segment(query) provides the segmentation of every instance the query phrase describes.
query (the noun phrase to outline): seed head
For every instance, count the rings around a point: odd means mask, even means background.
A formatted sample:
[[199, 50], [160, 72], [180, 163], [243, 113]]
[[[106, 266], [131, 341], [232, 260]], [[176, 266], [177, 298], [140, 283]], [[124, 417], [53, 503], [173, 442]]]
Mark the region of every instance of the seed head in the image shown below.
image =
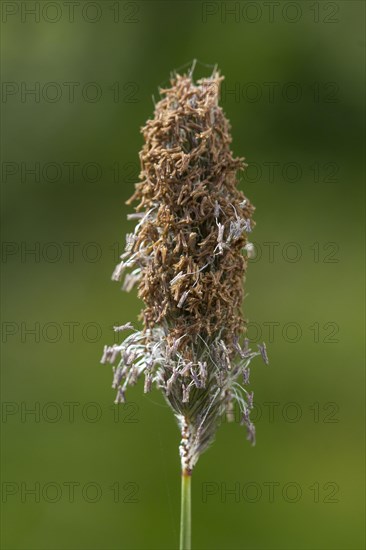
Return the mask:
[[178, 419], [182, 435], [180, 454], [184, 471], [191, 472], [201, 453], [212, 443], [221, 417], [226, 412], [232, 416], [233, 404], [237, 401], [242, 413], [242, 422], [246, 425], [249, 439], [254, 443], [254, 428], [249, 416], [253, 403], [253, 394], [246, 391], [240, 383], [249, 384], [249, 363], [256, 354], [268, 361], [265, 346], [253, 352], [246, 341], [240, 346], [245, 334], [245, 322], [242, 315], [243, 285], [251, 245], [246, 238], [255, 225], [252, 219], [254, 207], [238, 188], [237, 173], [246, 167], [242, 158], [235, 158], [230, 149], [231, 140], [229, 123], [218, 103], [220, 84], [223, 78], [216, 72], [210, 77], [194, 82], [191, 75], [174, 75], [170, 88], [161, 90], [162, 99], [156, 104], [154, 116], [142, 130], [145, 143], [140, 153], [141, 175], [134, 194], [128, 202], [137, 201], [136, 213], [128, 217], [139, 220], [133, 233], [127, 236], [125, 251], [113, 274], [113, 279], [120, 281], [126, 269], [133, 269], [124, 279], [123, 289], [128, 290], [138, 283], [138, 294], [145, 304], [141, 314], [143, 329], [137, 332], [129, 323], [115, 330], [135, 330], [118, 346], [104, 348], [103, 360], [113, 364], [118, 356], [120, 360], [114, 371], [113, 387], [117, 389], [117, 401], [124, 401], [127, 386], [135, 383], [144, 372], [146, 393], [154, 384], [162, 390], [166, 400]]

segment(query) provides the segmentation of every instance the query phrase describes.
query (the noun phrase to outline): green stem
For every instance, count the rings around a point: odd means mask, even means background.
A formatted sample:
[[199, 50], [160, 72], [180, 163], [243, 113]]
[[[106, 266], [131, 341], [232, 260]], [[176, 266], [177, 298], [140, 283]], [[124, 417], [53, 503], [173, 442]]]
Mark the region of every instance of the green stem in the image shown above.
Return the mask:
[[181, 492], [181, 511], [180, 534], [180, 550], [191, 550], [191, 473], [186, 471], [182, 471]]

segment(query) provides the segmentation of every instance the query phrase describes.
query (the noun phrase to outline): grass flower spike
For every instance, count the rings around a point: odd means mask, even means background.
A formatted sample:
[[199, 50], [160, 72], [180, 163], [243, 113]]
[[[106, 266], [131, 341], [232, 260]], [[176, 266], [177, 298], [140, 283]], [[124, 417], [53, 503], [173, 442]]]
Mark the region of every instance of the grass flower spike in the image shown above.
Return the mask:
[[180, 455], [183, 478], [182, 523], [181, 548], [189, 548], [189, 509], [187, 480], [200, 456], [213, 441], [221, 418], [225, 414], [231, 419], [237, 402], [249, 441], [255, 443], [255, 430], [250, 418], [254, 394], [247, 389], [249, 382], [249, 365], [254, 356], [260, 355], [268, 362], [264, 343], [252, 351], [245, 336], [246, 323], [242, 315], [243, 285], [249, 257], [253, 248], [248, 238], [254, 226], [252, 219], [254, 207], [238, 188], [237, 172], [246, 168], [243, 159], [234, 157], [230, 149], [230, 126], [219, 104], [219, 91], [222, 78], [215, 70], [212, 76], [194, 82], [191, 73], [173, 76], [170, 88], [160, 90], [162, 98], [156, 105], [154, 116], [143, 129], [144, 145], [140, 153], [141, 169], [140, 180], [129, 202], [138, 201], [136, 212], [128, 217], [138, 221], [134, 231], [127, 235], [125, 251], [113, 274], [114, 281], [123, 281], [123, 289], [128, 291], [138, 284], [138, 294], [145, 306], [141, 314], [143, 330], [135, 330], [130, 323], [114, 330], [131, 332], [120, 344], [105, 348], [102, 361], [114, 364], [113, 388], [117, 391], [116, 402], [124, 402], [127, 387], [136, 383], [140, 377], [144, 377], [144, 391], [149, 392], [154, 385], [159, 388], [176, 417], [181, 431]]

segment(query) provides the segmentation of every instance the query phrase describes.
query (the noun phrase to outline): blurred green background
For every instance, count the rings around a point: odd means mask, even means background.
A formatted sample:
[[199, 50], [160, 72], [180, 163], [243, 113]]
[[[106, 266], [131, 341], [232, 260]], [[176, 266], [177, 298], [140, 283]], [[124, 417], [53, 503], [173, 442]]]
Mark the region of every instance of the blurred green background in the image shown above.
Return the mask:
[[[364, 3], [352, 0], [332, 2], [174, 2], [161, 1], [103, 2], [2, 2], [2, 216], [2, 548], [9, 550], [49, 550], [176, 549], [179, 525], [179, 432], [158, 391], [144, 397], [141, 385], [129, 391], [129, 405], [115, 408], [110, 367], [98, 364], [104, 343], [114, 343], [113, 324], [135, 321], [141, 306], [134, 292], [125, 295], [110, 278], [126, 233], [132, 227], [124, 201], [131, 195], [138, 171], [138, 152], [142, 144], [140, 128], [151, 115], [159, 85], [167, 83], [171, 71], [197, 58], [202, 64], [217, 65], [225, 76], [221, 103], [232, 124], [233, 150], [250, 164], [239, 185], [256, 206], [254, 239], [259, 254], [249, 267], [246, 285], [245, 316], [250, 319], [249, 334], [254, 342], [266, 340], [271, 363], [268, 368], [257, 359], [252, 370], [251, 384], [257, 404], [257, 447], [250, 448], [242, 426], [223, 422], [213, 447], [200, 459], [193, 477], [193, 547], [197, 549], [356, 550], [364, 549], [364, 413], [363, 374], [364, 298], [362, 157], [363, 153], [364, 31]], [[197, 64], [196, 76], [210, 74], [211, 68]]]

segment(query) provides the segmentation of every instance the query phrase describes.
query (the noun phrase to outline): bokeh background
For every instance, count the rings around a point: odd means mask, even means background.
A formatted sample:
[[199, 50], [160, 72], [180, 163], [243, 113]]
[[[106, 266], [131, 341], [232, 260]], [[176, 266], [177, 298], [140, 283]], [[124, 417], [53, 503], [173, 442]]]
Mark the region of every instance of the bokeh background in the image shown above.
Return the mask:
[[112, 325], [135, 321], [141, 306], [134, 292], [125, 295], [110, 278], [126, 233], [132, 229], [124, 202], [131, 194], [138, 174], [138, 152], [142, 144], [140, 128], [152, 114], [159, 87], [168, 84], [170, 72], [197, 59], [196, 77], [210, 74], [215, 63], [225, 76], [221, 102], [232, 124], [233, 150], [250, 164], [239, 185], [256, 206], [254, 241], [259, 255], [251, 262], [246, 284], [245, 316], [250, 320], [249, 335], [254, 343], [266, 340], [271, 366], [255, 361], [250, 382], [256, 398], [257, 447], [251, 448], [239, 423], [222, 423], [214, 445], [200, 460], [193, 477], [193, 547], [198, 549], [357, 550], [364, 548], [364, 400], [362, 339], [364, 335], [363, 195], [362, 188], [364, 61], [364, 3], [359, 1], [234, 2], [150, 1], [121, 2], [107, 0], [92, 2], [2, 2], [2, 448], [2, 548], [9, 550], [61, 550], [170, 549], [178, 547], [180, 485], [177, 426], [158, 391], [144, 397], [141, 384], [129, 391], [129, 404], [116, 408], [110, 367], [99, 365], [103, 344], [115, 342]]

